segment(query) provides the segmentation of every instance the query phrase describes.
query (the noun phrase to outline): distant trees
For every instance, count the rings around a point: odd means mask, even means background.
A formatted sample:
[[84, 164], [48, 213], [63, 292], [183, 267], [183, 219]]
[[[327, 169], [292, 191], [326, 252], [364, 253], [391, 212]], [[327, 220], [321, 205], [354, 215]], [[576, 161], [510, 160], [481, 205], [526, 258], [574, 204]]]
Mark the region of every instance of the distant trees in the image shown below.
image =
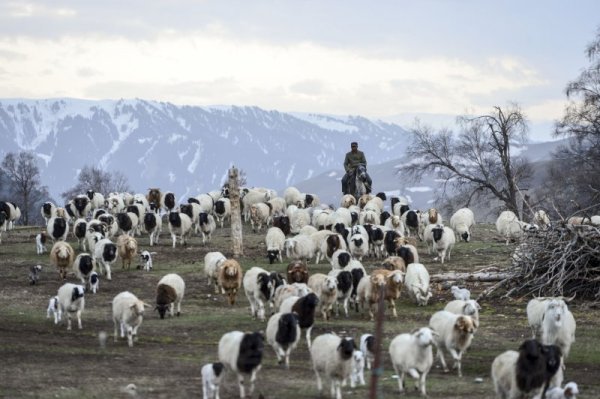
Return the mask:
[[122, 172], [108, 172], [92, 166], [86, 165], [81, 170], [78, 176], [76, 185], [62, 193], [61, 196], [65, 201], [69, 201], [76, 196], [84, 193], [90, 190], [101, 193], [105, 195], [111, 192], [126, 192], [131, 191], [127, 177]]
[[[458, 136], [446, 128], [436, 132], [429, 127], [418, 124], [411, 130], [412, 142], [407, 150], [407, 155], [411, 162], [399, 169], [399, 174], [408, 176], [412, 181], [419, 181], [423, 173], [433, 173], [443, 181], [442, 197], [448, 198], [449, 193], [461, 202], [460, 206], [467, 206], [475, 198], [483, 200], [497, 199], [508, 209], [520, 216], [519, 205], [522, 201], [520, 190], [532, 176], [532, 168], [526, 160], [512, 155], [510, 147], [514, 144], [523, 144], [527, 141], [528, 129], [526, 120], [518, 105], [512, 105], [504, 109], [496, 105], [489, 114], [473, 117], [462, 116], [458, 118], [460, 129]], [[451, 193], [447, 192], [448, 188], [452, 188]]]
[[[586, 54], [591, 64], [573, 81], [568, 83], [565, 91], [569, 102], [565, 109], [563, 117], [555, 125], [555, 136], [570, 138], [569, 145], [559, 149], [555, 154], [555, 162], [549, 173], [546, 195], [550, 198], [554, 206], [566, 216], [580, 209], [585, 209], [589, 212], [598, 212], [600, 208], [600, 69], [600, 27], [595, 38], [586, 48]], [[557, 193], [556, 187], [560, 188]]]
[[31, 152], [23, 152], [15, 153], [9, 152], [4, 158], [2, 162], [3, 172], [4, 176], [0, 176], [3, 188], [6, 180], [8, 184], [7, 193], [10, 201], [15, 202], [21, 210], [22, 216], [22, 223], [26, 225], [30, 224], [39, 212], [35, 212], [43, 201], [49, 197], [47, 186], [41, 186], [40, 173], [35, 155]]

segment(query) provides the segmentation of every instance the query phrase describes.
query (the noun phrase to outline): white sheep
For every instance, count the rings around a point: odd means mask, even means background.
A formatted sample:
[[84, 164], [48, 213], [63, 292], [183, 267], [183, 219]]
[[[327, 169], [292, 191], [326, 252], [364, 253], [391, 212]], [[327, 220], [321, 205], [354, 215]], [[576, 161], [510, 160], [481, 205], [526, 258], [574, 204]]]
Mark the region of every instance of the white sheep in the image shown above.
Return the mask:
[[407, 266], [406, 273], [404, 279], [404, 285], [409, 296], [420, 306], [426, 306], [429, 299], [433, 296], [429, 288], [430, 282], [430, 277], [428, 272], [424, 265], [419, 263], [412, 263]]
[[360, 348], [361, 352], [365, 355], [366, 365], [369, 370], [372, 368], [372, 363], [374, 362], [375, 354], [375, 337], [371, 334], [363, 334], [360, 338]]
[[444, 350], [449, 352], [455, 361], [455, 366], [458, 370], [458, 376], [462, 378], [462, 369], [461, 362], [463, 353], [467, 350], [471, 343], [475, 329], [473, 319], [469, 316], [459, 315], [444, 310], [434, 313], [430, 319], [429, 326], [440, 335], [435, 337], [437, 351], [437, 356], [440, 360], [445, 372], [449, 372], [443, 353]]
[[291, 233], [299, 233], [301, 229], [307, 226], [315, 227], [311, 225], [311, 215], [309, 209], [299, 208], [289, 213]]
[[449, 227], [440, 225], [438, 225], [432, 229], [432, 233], [434, 242], [433, 246], [439, 256], [433, 260], [437, 260], [438, 257], [443, 264], [446, 257], [450, 260], [451, 251], [456, 241], [455, 235], [453, 230]]
[[457, 286], [452, 285], [454, 286], [451, 286], [451, 292], [456, 300], [460, 300], [467, 301], [470, 299], [470, 292], [468, 289], [464, 288], [460, 288]]
[[[210, 193], [204, 193], [200, 194], [193, 199], [188, 199], [188, 203], [197, 203], [200, 208], [200, 212], [208, 213], [213, 215], [216, 198], [217, 200], [221, 197], [214, 198]], [[217, 194], [220, 195], [220, 192]]]
[[[296, 299], [307, 295], [312, 291], [306, 283], [302, 283], [294, 282], [296, 283], [282, 285], [276, 288], [274, 295], [273, 305], [275, 309], [282, 313], [287, 313], [282, 310], [283, 303], [287, 298], [292, 297], [297, 297]], [[289, 302], [287, 309], [287, 312], [290, 312], [293, 302]]]
[[105, 238], [97, 242], [95, 246], [93, 256], [100, 271], [102, 273], [104, 267], [107, 280], [111, 280], [111, 267], [118, 258], [117, 246], [110, 240]]
[[203, 399], [220, 399], [219, 392], [220, 385], [224, 372], [223, 374], [224, 365], [218, 361], [214, 363], [209, 363], [204, 365], [201, 370], [202, 381], [203, 391]]
[[311, 360], [316, 377], [318, 391], [322, 392], [323, 387], [320, 373], [324, 373], [331, 381], [331, 398], [342, 399], [341, 385], [344, 380], [350, 377], [352, 371], [353, 361], [352, 363], [355, 346], [354, 341], [350, 338], [340, 337], [334, 334], [329, 333], [317, 336], [314, 340], [310, 348]]
[[355, 388], [358, 383], [363, 386], [366, 385], [364, 378], [365, 359], [365, 355], [359, 350], [354, 350], [352, 358], [352, 369], [350, 377], [350, 384], [351, 388]]
[[540, 227], [541, 229], [546, 230], [551, 227], [551, 222], [549, 217], [545, 211], [541, 209], [535, 212], [533, 217], [532, 219], [532, 223]]
[[61, 316], [62, 314], [59, 305], [59, 298], [58, 296], [54, 296], [50, 298], [49, 303], [47, 309], [47, 316], [45, 317], [50, 318], [52, 314], [53, 315], [55, 324], [58, 324], [59, 321], [61, 321]]
[[280, 197], [274, 197], [267, 201], [271, 208], [271, 212], [272, 216], [281, 216], [285, 215], [285, 212], [287, 205], [284, 198]]
[[284, 190], [283, 197], [285, 201], [287, 206], [294, 205], [300, 208], [304, 208], [304, 199], [302, 194], [297, 188], [293, 187], [289, 187]]
[[308, 287], [316, 294], [319, 299], [319, 307], [324, 321], [330, 318], [333, 306], [336, 303], [338, 294], [337, 285], [337, 280], [335, 277], [326, 275], [321, 273], [313, 273], [308, 280]]
[[259, 203], [265, 203], [272, 198], [271, 197], [270, 193], [261, 191], [254, 189], [243, 189], [241, 194], [241, 198], [243, 207], [244, 221], [247, 222], [250, 220], [251, 205]]
[[390, 342], [389, 351], [393, 367], [398, 377], [398, 384], [400, 393], [404, 393], [404, 377], [406, 373], [410, 374], [415, 380], [415, 385], [420, 391], [423, 396], [426, 396], [426, 378], [432, 366], [433, 362], [432, 345], [435, 344], [435, 337], [437, 334], [427, 327], [423, 327], [408, 333], [398, 335]]
[[298, 316], [294, 313], [275, 313], [270, 318], [267, 324], [266, 333], [266, 338], [268, 343], [274, 350], [279, 364], [283, 363], [285, 368], [289, 370], [289, 357], [291, 352], [297, 345], [301, 336], [301, 330], [298, 321]]
[[173, 211], [168, 214], [168, 223], [169, 229], [172, 239], [172, 247], [176, 248], [177, 236], [179, 234], [181, 244], [184, 245], [186, 244], [186, 237], [190, 235], [192, 231], [192, 222], [188, 215], [180, 212]]
[[83, 286], [70, 283], [66, 283], [60, 287], [57, 294], [59, 303], [59, 312], [67, 314], [67, 330], [71, 330], [71, 317], [74, 312], [78, 322], [78, 328], [82, 329], [81, 315], [85, 307], [84, 288]]
[[466, 315], [472, 317], [474, 324], [476, 330], [479, 325], [479, 311], [481, 308], [477, 301], [469, 299], [470, 300], [457, 300], [459, 299], [448, 302], [443, 310], [445, 310], [455, 314], [461, 315]]
[[527, 313], [528, 321], [532, 331], [532, 338], [540, 337], [543, 344], [555, 344], [559, 346], [565, 359], [568, 355], [571, 345], [575, 340], [576, 323], [573, 316], [562, 297], [550, 298], [535, 298], [529, 301], [527, 307]]
[[147, 305], [130, 292], [125, 291], [118, 294], [113, 298], [112, 305], [112, 315], [114, 326], [114, 342], [117, 342], [117, 335], [119, 327], [121, 338], [124, 338], [126, 333], [129, 347], [133, 347], [133, 343], [134, 339], [137, 340], [137, 331], [142, 322], [144, 313], [144, 309]]
[[220, 252], [216, 251], [214, 252], [209, 252], [205, 255], [204, 260], [204, 271], [206, 276], [208, 280], [208, 284], [214, 286], [214, 293], [217, 294], [220, 292], [218, 281], [219, 271], [221, 264], [228, 259]]
[[67, 272], [72, 266], [75, 257], [73, 248], [67, 242], [61, 241], [57, 241], [53, 246], [49, 254], [51, 261], [57, 268], [60, 276], [63, 280], [66, 279]]
[[267, 255], [270, 265], [274, 263], [275, 259], [279, 259], [279, 262], [282, 263], [282, 255], [284, 248], [285, 236], [281, 229], [277, 227], [270, 227], [267, 232], [265, 239], [266, 249], [267, 247]]
[[244, 274], [243, 283], [244, 291], [250, 305], [250, 312], [253, 318], [258, 317], [260, 321], [265, 321], [265, 304], [272, 300], [274, 292], [274, 285], [269, 274], [265, 269], [258, 267], [253, 267]]
[[525, 228], [526, 229], [531, 225], [519, 221], [515, 213], [511, 211], [503, 211], [499, 216], [496, 221], [496, 227], [497, 231], [502, 237], [506, 239], [506, 245], [508, 245], [511, 239], [517, 239], [521, 237]]
[[353, 195], [349, 194], [344, 194], [346, 195], [343, 195], [340, 201], [340, 207], [345, 208], [347, 208], [353, 205], [355, 205], [357, 204], [356, 199]]
[[304, 260], [308, 261], [313, 258], [315, 253], [315, 249], [313, 241], [309, 236], [303, 235], [298, 235], [291, 238], [286, 239], [284, 243], [284, 247], [286, 250], [286, 257], [297, 260]]
[[250, 205], [250, 219], [252, 228], [255, 233], [261, 230], [263, 225], [268, 226], [271, 221], [271, 208], [265, 203], [261, 202]]
[[263, 335], [257, 332], [251, 333], [244, 333], [240, 331], [231, 331], [223, 335], [220, 340], [218, 346], [218, 353], [219, 361], [223, 363], [226, 368], [236, 373], [240, 392], [240, 398], [245, 399], [246, 397], [245, 382], [244, 384], [245, 376], [249, 376], [249, 382], [248, 395], [251, 396], [253, 392], [257, 373], [260, 369], [263, 355], [264, 341]]
[[39, 256], [40, 255], [44, 253], [47, 252], [46, 243], [48, 235], [43, 231], [42, 231], [37, 234], [35, 238], [36, 242], [36, 252]]
[[99, 241], [105, 238], [103, 234], [92, 230], [88, 230], [86, 234], [85, 242], [86, 244], [87, 252], [94, 254], [96, 245]]
[[177, 311], [176, 315], [180, 317], [181, 311], [181, 304], [185, 291], [185, 282], [180, 276], [174, 273], [172, 273], [164, 276], [157, 284], [156, 309], [159, 313], [161, 319], [164, 319], [165, 314], [168, 309], [171, 316], [174, 316], [174, 308], [177, 307]]
[[471, 238], [471, 230], [475, 223], [474, 215], [472, 211], [468, 208], [461, 208], [455, 212], [452, 216], [450, 220], [450, 225], [459, 239], [463, 239], [465, 242], [469, 242]]
[[313, 226], [311, 225], [305, 225], [297, 232], [299, 236], [300, 235], [304, 235], [311, 236], [319, 231]]
[[578, 385], [574, 382], [569, 382], [562, 388], [558, 387], [554, 387], [548, 390], [546, 393], [545, 399], [576, 399], [576, 395], [579, 394]]
[[312, 215], [311, 224], [318, 230], [322, 230], [327, 228], [330, 216], [333, 211], [332, 209], [314, 209]]

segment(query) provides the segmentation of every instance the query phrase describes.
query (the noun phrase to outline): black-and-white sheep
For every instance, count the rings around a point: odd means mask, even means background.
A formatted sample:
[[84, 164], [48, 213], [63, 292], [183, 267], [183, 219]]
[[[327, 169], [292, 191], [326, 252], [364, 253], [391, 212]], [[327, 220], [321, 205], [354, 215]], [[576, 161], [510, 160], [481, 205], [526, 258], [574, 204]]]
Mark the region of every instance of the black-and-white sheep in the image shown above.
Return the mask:
[[344, 380], [350, 377], [352, 370], [352, 366], [353, 354], [356, 346], [352, 338], [342, 337], [330, 333], [317, 336], [314, 340], [310, 349], [311, 359], [317, 382], [317, 389], [322, 393], [323, 387], [321, 373], [331, 380], [331, 396], [337, 399], [342, 399], [341, 387]]
[[59, 313], [67, 313], [67, 330], [71, 330], [71, 320], [73, 313], [77, 319], [79, 329], [82, 329], [81, 315], [85, 307], [84, 288], [83, 286], [70, 283], [66, 283], [60, 287], [58, 291]]
[[105, 274], [108, 280], [112, 280], [111, 273], [111, 267], [116, 261], [118, 256], [118, 252], [117, 247], [111, 240], [105, 238], [100, 240], [95, 244], [93, 256], [95, 260], [100, 272]]
[[[231, 331], [223, 335], [220, 340], [218, 346], [218, 353], [219, 361], [228, 369], [232, 371], [236, 374], [240, 391], [240, 398], [245, 399], [247, 394], [251, 396], [254, 390], [255, 383], [257, 374], [261, 367], [264, 348], [264, 339], [262, 334], [257, 332], [251, 333], [246, 333], [239, 331]], [[245, 378], [249, 376], [249, 385], [247, 393], [245, 388]]]
[[168, 309], [170, 315], [174, 317], [174, 309], [176, 306], [176, 315], [180, 317], [181, 311], [181, 304], [185, 291], [185, 282], [180, 276], [174, 273], [165, 275], [158, 283], [156, 291], [156, 309], [159, 313], [161, 319], [163, 319]]
[[289, 367], [289, 357], [291, 352], [297, 345], [300, 339], [301, 331], [298, 321], [298, 315], [294, 313], [276, 313], [271, 316], [267, 324], [266, 333], [266, 337], [268, 344], [272, 347], [276, 354], [279, 364], [283, 364], [287, 370]]

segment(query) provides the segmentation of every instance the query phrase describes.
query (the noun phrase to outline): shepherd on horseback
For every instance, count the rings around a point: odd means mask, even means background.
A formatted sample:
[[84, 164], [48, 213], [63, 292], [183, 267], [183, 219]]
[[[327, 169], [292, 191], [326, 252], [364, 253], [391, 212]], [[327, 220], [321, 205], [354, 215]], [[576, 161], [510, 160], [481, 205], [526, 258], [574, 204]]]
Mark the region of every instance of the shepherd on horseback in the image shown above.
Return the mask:
[[367, 193], [371, 192], [372, 179], [366, 173], [367, 162], [363, 152], [358, 150], [358, 142], [351, 142], [351, 151], [345, 154], [344, 166], [346, 173], [342, 179], [342, 190], [343, 194], [349, 194], [357, 196], [356, 177], [356, 171], [359, 165], [363, 165], [364, 169], [363, 178], [362, 182], [363, 182]]

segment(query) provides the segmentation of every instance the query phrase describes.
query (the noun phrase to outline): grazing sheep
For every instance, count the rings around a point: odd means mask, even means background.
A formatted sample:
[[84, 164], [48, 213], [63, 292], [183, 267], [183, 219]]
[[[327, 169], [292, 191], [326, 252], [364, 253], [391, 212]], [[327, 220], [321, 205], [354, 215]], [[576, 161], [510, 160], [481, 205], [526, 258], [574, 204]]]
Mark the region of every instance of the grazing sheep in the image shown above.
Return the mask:
[[360, 340], [360, 348], [361, 352], [365, 355], [366, 365], [369, 370], [372, 368], [372, 363], [374, 362], [375, 354], [375, 337], [371, 334], [362, 334]]
[[506, 238], [506, 245], [508, 245], [511, 239], [517, 239], [521, 237], [524, 231], [528, 231], [532, 229], [532, 226], [519, 220], [514, 212], [510, 211], [503, 211], [499, 216], [496, 221], [496, 228], [498, 233], [504, 238]]
[[182, 245], [186, 245], [186, 237], [190, 235], [192, 231], [192, 222], [187, 214], [174, 211], [171, 211], [168, 216], [168, 222], [169, 230], [171, 234], [174, 249], [176, 247], [177, 237], [178, 233], [180, 237], [180, 242]]
[[92, 256], [87, 253], [80, 253], [75, 259], [73, 263], [73, 271], [76, 277], [80, 279], [82, 284], [85, 284], [86, 289], [90, 289], [90, 277], [91, 273], [95, 271], [96, 263]]
[[279, 259], [279, 262], [282, 263], [282, 253], [284, 248], [285, 236], [281, 229], [277, 227], [272, 227], [268, 229], [265, 239], [267, 250], [267, 255], [270, 265], [274, 263], [275, 259]]
[[410, 263], [407, 267], [404, 283], [408, 294], [418, 306], [426, 306], [429, 299], [433, 296], [429, 288], [430, 282], [430, 277], [428, 272], [424, 265], [419, 263]]
[[222, 263], [218, 273], [218, 283], [221, 288], [221, 293], [228, 295], [228, 300], [230, 305], [234, 305], [236, 300], [237, 291], [242, 287], [242, 278], [243, 272], [239, 263], [234, 259], [227, 259]]
[[428, 327], [423, 327], [408, 333], [397, 335], [390, 343], [389, 351], [393, 367], [398, 377], [398, 384], [400, 393], [404, 393], [404, 377], [406, 373], [410, 374], [415, 380], [415, 387], [420, 390], [422, 396], [427, 396], [426, 391], [426, 377], [430, 370], [433, 363], [432, 345], [435, 344], [435, 337], [437, 334]]
[[[97, 242], [94, 248], [94, 259], [101, 273], [106, 273], [107, 280], [111, 280], [111, 268], [112, 264], [116, 261], [118, 256], [117, 247], [110, 239], [104, 238]], [[105, 271], [102, 271], [104, 267]]]
[[454, 286], [451, 286], [451, 292], [456, 300], [460, 300], [467, 301], [470, 299], [470, 292], [468, 289], [464, 288], [460, 288], [457, 286], [452, 285]]
[[447, 367], [443, 352], [445, 350], [449, 352], [455, 361], [455, 366], [458, 370], [458, 376], [462, 378], [462, 365], [461, 367], [462, 354], [467, 350], [471, 343], [475, 329], [473, 320], [470, 316], [458, 315], [444, 310], [434, 313], [430, 319], [429, 327], [439, 334], [435, 339], [437, 350], [437, 356], [440, 360], [445, 372], [449, 372]]
[[40, 265], [35, 265], [30, 267], [29, 276], [30, 285], [34, 285], [38, 282], [39, 278], [39, 274], [42, 270], [42, 266]]
[[495, 391], [500, 398], [507, 399], [518, 399], [525, 396], [544, 397], [543, 386], [548, 383], [560, 368], [561, 360], [561, 355], [559, 347], [542, 345], [538, 341], [531, 339], [523, 342], [520, 346], [518, 351], [509, 350], [497, 356], [492, 363], [491, 373]]
[[158, 310], [161, 319], [163, 319], [168, 309], [172, 318], [174, 315], [174, 308], [177, 307], [176, 315], [180, 317], [181, 311], [181, 304], [185, 291], [185, 282], [179, 275], [172, 273], [166, 275], [159, 281], [157, 286], [156, 307], [155, 309]]
[[57, 216], [52, 218], [48, 221], [47, 228], [47, 232], [49, 237], [54, 241], [65, 241], [69, 231], [69, 227], [65, 218]]
[[137, 331], [143, 320], [144, 310], [146, 304], [130, 292], [125, 291], [118, 294], [113, 298], [112, 305], [112, 315], [114, 326], [114, 342], [117, 342], [118, 327], [120, 331], [121, 338], [124, 338], [126, 333], [127, 335], [128, 347], [133, 347], [134, 340], [137, 340]]
[[203, 245], [211, 241], [212, 235], [216, 229], [216, 225], [213, 215], [203, 212], [199, 214], [199, 227], [202, 234], [202, 241]]
[[125, 269], [126, 264], [128, 269], [130, 269], [131, 263], [132, 261], [137, 255], [138, 246], [135, 238], [124, 234], [118, 237], [117, 241], [118, 255], [122, 261], [122, 269]]
[[461, 315], [465, 315], [470, 316], [473, 320], [475, 328], [476, 330], [479, 326], [479, 310], [481, 310], [481, 307], [476, 300], [457, 300], [459, 299], [448, 302], [445, 307], [444, 310], [448, 311], [455, 314]]
[[45, 317], [50, 318], [52, 314], [54, 318], [54, 323], [57, 324], [61, 320], [61, 316], [62, 314], [60, 310], [59, 303], [59, 298], [58, 296], [54, 296], [50, 298], [49, 303], [47, 309], [47, 316]]
[[66, 283], [59, 288], [58, 293], [59, 311], [61, 314], [66, 312], [67, 316], [67, 330], [71, 330], [71, 319], [73, 312], [77, 318], [78, 324], [78, 328], [82, 330], [81, 315], [85, 306], [84, 290], [83, 286], [70, 283]]
[[205, 276], [207, 277], [209, 285], [213, 285], [215, 294], [218, 294], [220, 291], [218, 280], [219, 272], [221, 265], [228, 259], [220, 252], [208, 252], [204, 258], [204, 268]]
[[47, 251], [46, 244], [48, 236], [44, 231], [40, 231], [35, 237], [36, 243], [36, 252], [39, 256]]
[[314, 273], [308, 280], [308, 287], [316, 294], [319, 299], [319, 306], [324, 321], [329, 320], [333, 305], [337, 300], [338, 293], [337, 288], [337, 281], [335, 277], [330, 276], [320, 273]]
[[569, 382], [562, 388], [558, 387], [554, 387], [548, 390], [545, 397], [547, 399], [576, 399], [576, 395], [579, 394], [578, 385], [574, 382]]
[[274, 217], [272, 221], [273, 227], [277, 227], [281, 229], [285, 236], [287, 236], [291, 234], [291, 226], [289, 217], [285, 215], [281, 216], [278, 216]]
[[157, 213], [153, 212], [148, 212], [144, 214], [143, 222], [143, 226], [145, 231], [149, 234], [150, 246], [154, 246], [154, 244], [159, 244], [159, 237], [162, 230], [162, 219]]
[[142, 263], [142, 269], [146, 271], [149, 271], [153, 269], [153, 264], [152, 255], [156, 255], [158, 253], [154, 252], [150, 252], [146, 250], [145, 250], [140, 253], [140, 260]]
[[215, 203], [213, 211], [218, 223], [219, 223], [221, 228], [223, 228], [223, 224], [225, 219], [230, 219], [231, 215], [231, 203], [229, 198], [219, 198]]
[[245, 293], [250, 305], [250, 311], [253, 318], [258, 317], [260, 321], [265, 321], [265, 304], [271, 301], [273, 296], [275, 287], [271, 280], [270, 275], [267, 271], [259, 267], [253, 267], [245, 273], [243, 279], [243, 285]]
[[320, 373], [324, 373], [326, 377], [331, 380], [331, 396], [340, 399], [342, 398], [341, 387], [344, 380], [350, 377], [352, 370], [352, 362], [355, 345], [352, 338], [340, 337], [334, 334], [329, 333], [317, 336], [313, 342], [310, 350], [311, 358], [317, 381], [317, 387], [320, 393], [323, 388]]
[[224, 366], [221, 362], [216, 362], [214, 363], [209, 363], [204, 365], [201, 370], [202, 381], [203, 391], [203, 399], [220, 399], [219, 392], [220, 384], [222, 379]]
[[274, 350], [279, 364], [283, 363], [285, 368], [289, 370], [289, 357], [292, 350], [296, 347], [301, 335], [301, 330], [298, 321], [298, 315], [294, 313], [276, 313], [271, 316], [267, 324], [266, 333], [267, 342], [269, 343]]
[[74, 257], [74, 251], [70, 245], [66, 242], [62, 241], [57, 241], [53, 246], [50, 252], [50, 257], [51, 261], [57, 268], [61, 279], [66, 280], [67, 270], [71, 268], [73, 263]]
[[472, 211], [468, 208], [461, 208], [455, 212], [452, 216], [450, 220], [450, 225], [453, 230], [458, 237], [466, 242], [469, 242], [471, 238], [471, 229], [475, 224], [474, 215]]
[[440, 259], [440, 260], [443, 265], [446, 255], [450, 261], [451, 252], [454, 245], [456, 241], [455, 235], [452, 229], [446, 226], [438, 225], [432, 229], [433, 240], [434, 242], [433, 247], [437, 252], [438, 256], [434, 260]]
[[218, 345], [218, 353], [219, 361], [227, 368], [231, 370], [236, 374], [240, 391], [240, 398], [246, 399], [245, 381], [245, 377], [249, 376], [250, 385], [247, 394], [251, 396], [253, 392], [257, 373], [260, 369], [263, 355], [264, 345], [264, 339], [261, 333], [257, 332], [251, 333], [244, 333], [240, 331], [233, 331], [224, 334], [221, 338]]

